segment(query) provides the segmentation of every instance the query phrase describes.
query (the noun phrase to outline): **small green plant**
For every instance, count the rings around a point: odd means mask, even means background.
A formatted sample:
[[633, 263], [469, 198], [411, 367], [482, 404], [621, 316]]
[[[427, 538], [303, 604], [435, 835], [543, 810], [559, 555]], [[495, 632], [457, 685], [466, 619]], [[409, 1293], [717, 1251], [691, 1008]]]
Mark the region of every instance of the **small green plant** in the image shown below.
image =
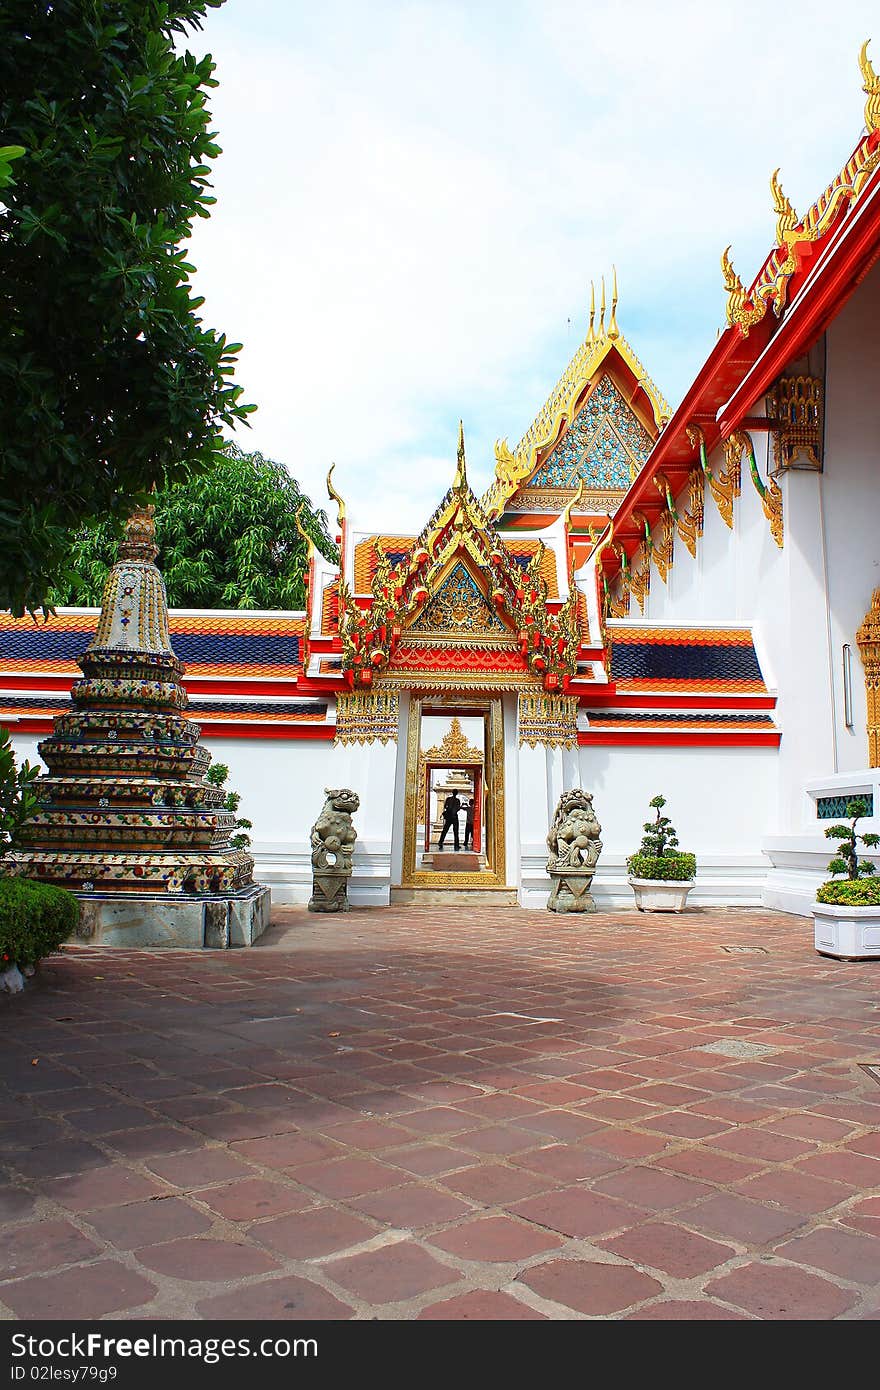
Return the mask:
[[[229, 775], [229, 769], [227, 765], [215, 763], [208, 770], [206, 774], [207, 782], [225, 792], [224, 809], [234, 814], [237, 812], [241, 799], [240, 793], [226, 789], [225, 784]], [[247, 832], [254, 827], [249, 819], [236, 817], [235, 823], [236, 833], [229, 839], [232, 849], [245, 849], [251, 845], [251, 837]]]
[[839, 853], [828, 864], [828, 871], [833, 875], [845, 875], [848, 882], [856, 882], [863, 877], [876, 875], [876, 866], [868, 860], [858, 859], [858, 841], [868, 848], [876, 848], [880, 842], [880, 835], [872, 832], [859, 835], [856, 828], [859, 820], [867, 816], [867, 803], [861, 798], [854, 798], [848, 802], [845, 813], [851, 821], [851, 825], [836, 824], [825, 829], [825, 837], [838, 841]]
[[626, 859], [629, 874], [636, 878], [658, 881], [687, 881], [694, 877], [696, 872], [696, 860], [695, 855], [679, 851], [677, 833], [670, 818], [661, 813], [666, 801], [662, 795], [653, 797], [649, 804], [656, 812], [654, 820], [643, 823], [645, 832], [639, 852]]
[[817, 892], [817, 900], [821, 903], [845, 907], [880, 907], [880, 877], [873, 876], [852, 880], [833, 880], [821, 885]]
[[40, 774], [40, 768], [26, 761], [17, 767], [9, 730], [0, 727], [0, 856], [16, 845], [17, 837], [25, 821], [35, 812], [38, 802], [36, 784]]
[[21, 968], [33, 966], [42, 958], [58, 948], [77, 928], [80, 917], [80, 904], [73, 894], [61, 888], [14, 877], [0, 878], [0, 973], [14, 966]]

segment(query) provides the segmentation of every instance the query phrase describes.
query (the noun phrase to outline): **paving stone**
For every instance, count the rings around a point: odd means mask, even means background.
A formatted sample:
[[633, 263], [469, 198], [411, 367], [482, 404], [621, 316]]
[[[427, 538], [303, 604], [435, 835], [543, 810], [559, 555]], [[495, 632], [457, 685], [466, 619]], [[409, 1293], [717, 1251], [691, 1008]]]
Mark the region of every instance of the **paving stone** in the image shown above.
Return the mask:
[[200, 1187], [207, 1183], [228, 1181], [237, 1178], [246, 1178], [252, 1175], [254, 1170], [233, 1153], [221, 1148], [202, 1148], [198, 1152], [177, 1154], [170, 1156], [152, 1157], [146, 1162], [149, 1168], [167, 1183], [182, 1189]]
[[493, 1262], [506, 1262], [524, 1260], [538, 1254], [561, 1246], [563, 1242], [559, 1237], [534, 1225], [521, 1223], [504, 1216], [492, 1216], [467, 1221], [431, 1237], [429, 1243], [462, 1259]]
[[253, 1246], [238, 1242], [207, 1237], [190, 1237], [136, 1250], [138, 1261], [152, 1271], [184, 1280], [221, 1282], [267, 1272], [277, 1267], [275, 1260], [262, 1251]]
[[747, 1128], [713, 1137], [712, 1146], [723, 1151], [767, 1162], [779, 1163], [789, 1161], [815, 1149], [815, 1145], [807, 1141], [797, 1139], [760, 1128]]
[[297, 1259], [319, 1258], [370, 1240], [376, 1233], [376, 1227], [348, 1212], [329, 1206], [321, 1206], [260, 1223], [251, 1228], [252, 1239], [282, 1255]]
[[122, 1206], [107, 1207], [89, 1214], [90, 1223], [104, 1240], [118, 1249], [129, 1250], [203, 1232], [211, 1226], [211, 1218], [178, 1198], [168, 1197], [133, 1203]]
[[315, 1135], [305, 1135], [297, 1133], [288, 1133], [260, 1139], [247, 1140], [232, 1144], [233, 1151], [252, 1162], [273, 1169], [294, 1169], [320, 1159], [342, 1154], [344, 1150], [331, 1140]]
[[715, 1268], [734, 1255], [734, 1248], [709, 1239], [671, 1223], [655, 1222], [637, 1226], [617, 1236], [598, 1241], [598, 1245], [635, 1264], [660, 1270], [678, 1279], [689, 1279]]
[[69, 1269], [63, 1272], [10, 1282], [2, 1286], [2, 1300], [22, 1319], [47, 1320], [90, 1320], [124, 1310], [141, 1313], [156, 1293], [155, 1286], [145, 1278], [115, 1261], [106, 1260], [98, 1263]]
[[304, 1321], [341, 1320], [351, 1318], [353, 1310], [349, 1306], [315, 1283], [295, 1275], [252, 1283], [231, 1293], [226, 1293], [203, 1300], [196, 1305], [201, 1318], [213, 1320]]
[[495, 1205], [511, 1202], [530, 1194], [543, 1190], [552, 1184], [552, 1180], [538, 1177], [524, 1170], [497, 1164], [487, 1163], [461, 1170], [445, 1176], [443, 1180], [445, 1186], [460, 1194], [486, 1205]]
[[709, 1283], [705, 1291], [746, 1310], [763, 1319], [782, 1320], [815, 1320], [835, 1318], [852, 1306], [856, 1299], [854, 1294], [804, 1271], [787, 1266], [752, 1263], [741, 1267]]
[[429, 1144], [402, 1149], [385, 1151], [382, 1159], [407, 1172], [423, 1176], [438, 1176], [473, 1164], [473, 1153], [458, 1149]]
[[66, 1220], [47, 1220], [25, 1226], [13, 1227], [0, 1232], [0, 1279], [17, 1278], [89, 1259], [100, 1253], [100, 1248]]
[[485, 1290], [476, 1290], [427, 1306], [418, 1315], [418, 1320], [474, 1320], [478, 1321], [497, 1320], [547, 1320], [546, 1316], [507, 1294]]
[[403, 1180], [401, 1172], [395, 1168], [370, 1158], [361, 1158], [352, 1156], [320, 1163], [304, 1164], [296, 1168], [297, 1181], [327, 1196], [338, 1198], [352, 1197], [400, 1185]]
[[769, 1207], [736, 1195], [723, 1193], [688, 1208], [683, 1217], [687, 1224], [745, 1244], [765, 1245], [805, 1223], [805, 1216], [800, 1213]]
[[519, 1280], [544, 1298], [582, 1313], [595, 1316], [617, 1313], [662, 1291], [662, 1283], [627, 1265], [608, 1264], [575, 1260], [557, 1260], [536, 1266], [519, 1275]]
[[763, 1173], [737, 1185], [737, 1190], [744, 1196], [753, 1200], [774, 1203], [794, 1211], [810, 1214], [816, 1214], [833, 1208], [850, 1197], [850, 1188], [788, 1168], [781, 1167]]
[[454, 1220], [468, 1213], [472, 1208], [467, 1203], [429, 1186], [418, 1184], [406, 1184], [399, 1187], [351, 1199], [350, 1206], [392, 1227], [406, 1229], [416, 1229]]
[[790, 1260], [826, 1271], [854, 1283], [877, 1284], [880, 1280], [880, 1240], [872, 1236], [842, 1229], [838, 1226], [822, 1226], [807, 1234], [776, 1247], [776, 1254]]
[[593, 1190], [624, 1199], [656, 1211], [671, 1209], [692, 1203], [711, 1194], [713, 1190], [709, 1185], [656, 1169], [638, 1165], [603, 1178], [593, 1184]]
[[735, 1312], [709, 1300], [701, 1301], [689, 1301], [669, 1299], [662, 1299], [624, 1315], [624, 1320], [680, 1320], [685, 1321], [710, 1320], [748, 1320], [745, 1314]]
[[254, 1221], [286, 1213], [303, 1210], [314, 1204], [314, 1197], [289, 1185], [260, 1178], [243, 1178], [224, 1186], [208, 1188], [191, 1194], [194, 1198], [225, 1219], [233, 1221]]
[[510, 1206], [511, 1211], [524, 1219], [570, 1236], [590, 1237], [639, 1224], [648, 1214], [645, 1209], [578, 1187], [568, 1187], [555, 1192], [528, 1199]]
[[441, 1263], [419, 1246], [405, 1241], [376, 1250], [334, 1260], [327, 1268], [333, 1280], [359, 1297], [380, 1304], [402, 1301], [460, 1280], [457, 1271]]

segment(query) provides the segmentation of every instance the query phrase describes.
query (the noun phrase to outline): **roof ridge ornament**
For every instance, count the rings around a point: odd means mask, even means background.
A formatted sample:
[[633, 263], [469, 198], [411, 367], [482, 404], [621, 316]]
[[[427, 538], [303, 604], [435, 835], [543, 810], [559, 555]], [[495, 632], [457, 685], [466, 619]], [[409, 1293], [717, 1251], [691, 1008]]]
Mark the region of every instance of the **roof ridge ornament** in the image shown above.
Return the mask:
[[336, 465], [334, 461], [331, 466], [327, 474], [326, 485], [329, 498], [337, 504], [337, 523], [341, 531], [346, 518], [346, 507], [343, 499], [332, 483], [332, 476]]
[[463, 426], [463, 421], [460, 419], [457, 452], [457, 463], [455, 477], [453, 483], [453, 490], [463, 492], [468, 490], [468, 483], [466, 469], [466, 459]]
[[866, 39], [862, 46], [859, 57], [859, 64], [863, 79], [863, 89], [867, 98], [864, 110], [864, 117], [865, 125], [869, 134], [880, 131], [880, 80], [877, 76], [867, 52], [871, 39]]
[[589, 327], [586, 341], [589, 346], [594, 345], [596, 341], [595, 322], [595, 313], [596, 309], [595, 296], [595, 283], [591, 279], [590, 286], [590, 298]]
[[605, 323], [606, 301], [605, 278], [604, 273], [601, 278], [601, 295], [600, 312], [599, 335], [599, 340], [604, 341], [606, 337]]
[[618, 301], [618, 289], [616, 268], [613, 264], [612, 269], [612, 286], [611, 313], [608, 328], [608, 337], [613, 340], [619, 337], [619, 330], [617, 322], [616, 313]]
[[773, 199], [773, 211], [777, 214], [776, 233], [776, 239], [779, 246], [785, 245], [788, 239], [788, 234], [792, 233], [799, 226], [800, 220], [791, 202], [783, 190], [779, 178], [780, 168], [779, 167], [771, 174], [770, 183], [771, 194]]

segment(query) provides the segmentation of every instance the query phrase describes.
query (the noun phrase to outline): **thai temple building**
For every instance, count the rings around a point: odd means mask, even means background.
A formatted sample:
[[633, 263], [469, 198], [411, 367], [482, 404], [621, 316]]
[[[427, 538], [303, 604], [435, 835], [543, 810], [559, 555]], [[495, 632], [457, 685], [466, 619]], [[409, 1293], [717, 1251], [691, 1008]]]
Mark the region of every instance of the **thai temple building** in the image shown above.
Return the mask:
[[[869, 803], [868, 829], [880, 829], [880, 84], [864, 47], [865, 129], [846, 163], [806, 211], [795, 210], [774, 174], [770, 190], [775, 229], [766, 259], [748, 284], [723, 254], [724, 325], [680, 403], [671, 409], [619, 324], [616, 277], [591, 305], [585, 338], [519, 443], [496, 445], [494, 480], [482, 496], [469, 483], [464, 433], [450, 434], [450, 468], [417, 535], [364, 530], [342, 501], [345, 480], [328, 478], [341, 562], [309, 554], [306, 612], [169, 612], [168, 635], [189, 701], [180, 715], [197, 720], [206, 750], [225, 765], [253, 825], [254, 878], [270, 886], [274, 902], [307, 902], [311, 892], [310, 828], [329, 788], [350, 787], [359, 795], [352, 904], [447, 901], [547, 906], [546, 833], [563, 790], [590, 791], [604, 842], [592, 890], [599, 907], [633, 905], [624, 860], [638, 848], [651, 797], [664, 793], [682, 845], [699, 859], [692, 904], [765, 905], [807, 915], [831, 853], [823, 829], [857, 793]], [[77, 659], [95, 638], [98, 610], [61, 609], [47, 620], [0, 618], [0, 722], [12, 729], [17, 751], [33, 759], [45, 739], [51, 759], [60, 728], [68, 731]], [[445, 807], [456, 794], [462, 804], [460, 850], [439, 843]]]

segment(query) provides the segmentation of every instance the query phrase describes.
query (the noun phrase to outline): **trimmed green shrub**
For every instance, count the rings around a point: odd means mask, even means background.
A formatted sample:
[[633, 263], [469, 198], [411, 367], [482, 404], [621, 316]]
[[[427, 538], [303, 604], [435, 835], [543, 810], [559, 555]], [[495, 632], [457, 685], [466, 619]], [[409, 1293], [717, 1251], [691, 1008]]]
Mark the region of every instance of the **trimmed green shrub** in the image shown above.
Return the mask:
[[696, 859], [694, 854], [679, 851], [677, 833], [669, 817], [661, 814], [667, 800], [661, 795], [656, 795], [648, 804], [657, 811], [654, 820], [644, 823], [645, 834], [639, 851], [627, 859], [627, 868], [630, 876], [653, 881], [688, 881], [696, 875]]
[[855, 881], [864, 876], [875, 876], [876, 868], [872, 862], [858, 858], [858, 844], [860, 840], [868, 849], [875, 849], [880, 843], [880, 835], [874, 832], [858, 834], [856, 828], [859, 820], [867, 816], [867, 804], [863, 798], [855, 798], [848, 801], [845, 814], [852, 819], [849, 826], [838, 824], [826, 828], [825, 837], [838, 841], [839, 853], [827, 866], [829, 872], [835, 875], [844, 873], [849, 881]]
[[58, 948], [77, 928], [80, 918], [80, 904], [73, 894], [63, 889], [25, 879], [6, 877], [0, 879], [0, 970], [6, 970], [15, 965], [21, 967], [34, 965], [42, 958]]
[[632, 877], [656, 881], [687, 881], [693, 878], [696, 872], [696, 857], [689, 853], [674, 852], [661, 856], [654, 856], [642, 853], [636, 853], [627, 859], [627, 868]]
[[880, 907], [880, 875], [853, 880], [849, 879], [825, 882], [817, 891], [817, 901], [828, 905], [862, 907]]

